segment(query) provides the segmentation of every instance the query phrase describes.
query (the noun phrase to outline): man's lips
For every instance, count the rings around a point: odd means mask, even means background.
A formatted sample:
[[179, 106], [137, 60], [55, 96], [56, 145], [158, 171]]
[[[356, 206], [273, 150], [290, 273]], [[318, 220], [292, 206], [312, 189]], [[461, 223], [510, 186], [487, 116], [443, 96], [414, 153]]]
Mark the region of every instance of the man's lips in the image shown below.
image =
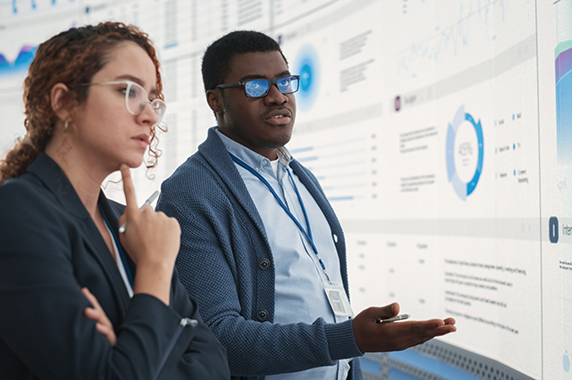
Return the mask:
[[285, 108], [277, 110], [276, 110], [269, 112], [266, 116], [265, 120], [269, 122], [274, 123], [283, 124], [289, 121], [292, 117], [292, 113], [289, 109]]

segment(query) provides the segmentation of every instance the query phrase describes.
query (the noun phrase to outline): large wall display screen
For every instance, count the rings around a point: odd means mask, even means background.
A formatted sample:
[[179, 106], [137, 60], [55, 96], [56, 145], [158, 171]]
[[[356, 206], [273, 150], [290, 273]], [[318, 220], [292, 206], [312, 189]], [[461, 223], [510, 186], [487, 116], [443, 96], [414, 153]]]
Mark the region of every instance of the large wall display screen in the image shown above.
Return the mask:
[[[288, 150], [318, 177], [344, 228], [347, 240], [352, 304], [355, 312], [371, 305], [384, 305], [397, 300], [414, 319], [451, 316], [457, 319], [458, 332], [440, 339], [444, 344], [506, 366], [526, 378], [543, 379], [572, 379], [572, 0], [183, 0], [0, 0], [0, 112], [4, 117], [0, 133], [0, 152], [3, 156], [17, 137], [24, 136], [22, 86], [28, 66], [39, 43], [58, 32], [76, 26], [107, 20], [136, 24], [149, 34], [158, 48], [162, 65], [169, 131], [159, 136], [163, 154], [154, 170], [137, 169], [134, 174], [139, 200], [153, 192], [197, 147], [216, 122], [205, 100], [200, 71], [202, 53], [208, 44], [231, 29], [253, 29], [265, 32], [280, 42], [293, 74], [301, 75], [295, 130]], [[111, 196], [122, 201], [121, 185], [113, 174], [104, 189]]]

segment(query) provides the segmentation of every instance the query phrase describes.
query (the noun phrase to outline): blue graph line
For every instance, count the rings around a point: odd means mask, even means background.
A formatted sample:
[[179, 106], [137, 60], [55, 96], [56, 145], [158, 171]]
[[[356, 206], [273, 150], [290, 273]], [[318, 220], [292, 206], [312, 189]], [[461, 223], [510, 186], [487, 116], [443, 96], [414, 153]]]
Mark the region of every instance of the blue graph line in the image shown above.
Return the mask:
[[[465, 2], [459, 2], [459, 19], [453, 24], [443, 28], [437, 28], [436, 33], [423, 40], [413, 44], [405, 50], [402, 58], [398, 63], [400, 71], [412, 71], [413, 63], [422, 60], [439, 61], [442, 54], [446, 51], [452, 49], [455, 56], [457, 55], [461, 47], [467, 47], [470, 43], [472, 27], [472, 23], [475, 18], [479, 18], [480, 24], [491, 25], [492, 21], [490, 16], [493, 11], [493, 7], [499, 7], [502, 15], [501, 22], [505, 20], [505, 0], [488, 0], [484, 2], [477, 0], [471, 0], [468, 7]], [[496, 39], [495, 34], [491, 39]], [[416, 77], [416, 72], [411, 75]], [[472, 5], [476, 2], [476, 6]]]

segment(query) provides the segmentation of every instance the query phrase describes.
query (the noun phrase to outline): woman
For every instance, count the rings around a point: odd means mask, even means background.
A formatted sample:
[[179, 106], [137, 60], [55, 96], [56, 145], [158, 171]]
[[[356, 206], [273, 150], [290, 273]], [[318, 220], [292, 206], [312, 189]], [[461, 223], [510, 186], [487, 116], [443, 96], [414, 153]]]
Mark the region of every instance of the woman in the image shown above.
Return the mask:
[[[147, 36], [136, 28], [118, 23], [104, 23], [69, 30], [54, 37], [39, 46], [24, 86], [27, 135], [10, 151], [0, 165], [0, 338], [0, 371], [2, 378], [19, 379], [216, 379], [229, 378], [225, 350], [202, 322], [197, 309], [174, 274], [174, 265], [179, 246], [180, 230], [177, 222], [148, 206], [140, 210], [137, 206], [129, 169], [139, 166], [165, 110], [161, 92], [161, 77], [155, 51]], [[107, 175], [121, 169], [126, 200], [125, 207], [108, 200], [100, 189]]]

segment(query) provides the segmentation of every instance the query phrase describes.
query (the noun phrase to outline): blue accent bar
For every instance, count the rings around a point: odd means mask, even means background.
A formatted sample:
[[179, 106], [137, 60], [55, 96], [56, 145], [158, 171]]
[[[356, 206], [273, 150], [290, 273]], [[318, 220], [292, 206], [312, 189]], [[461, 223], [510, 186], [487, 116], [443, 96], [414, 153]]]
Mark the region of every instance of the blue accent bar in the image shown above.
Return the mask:
[[418, 377], [399, 370], [394, 368], [391, 368], [389, 372], [389, 378], [392, 380], [424, 380]]
[[301, 158], [297, 158], [297, 161], [301, 162], [305, 162], [318, 160], [318, 157], [316, 156], [311, 156], [309, 157]]
[[311, 151], [315, 149], [315, 148], [311, 146], [309, 147], [305, 147], [294, 149], [289, 149], [290, 153], [298, 153], [302, 152]]
[[406, 350], [399, 352], [392, 352], [388, 353], [390, 358], [400, 361], [409, 365], [431, 373], [446, 379], [455, 380], [482, 380], [480, 378], [459, 369], [442, 361], [426, 356], [410, 350]]
[[360, 357], [359, 359], [362, 370], [376, 375], [381, 375], [381, 364], [378, 362], [374, 360], [370, 359], [366, 357]]
[[329, 202], [338, 201], [353, 200], [354, 198], [354, 196], [342, 196], [338, 197], [328, 197]]

